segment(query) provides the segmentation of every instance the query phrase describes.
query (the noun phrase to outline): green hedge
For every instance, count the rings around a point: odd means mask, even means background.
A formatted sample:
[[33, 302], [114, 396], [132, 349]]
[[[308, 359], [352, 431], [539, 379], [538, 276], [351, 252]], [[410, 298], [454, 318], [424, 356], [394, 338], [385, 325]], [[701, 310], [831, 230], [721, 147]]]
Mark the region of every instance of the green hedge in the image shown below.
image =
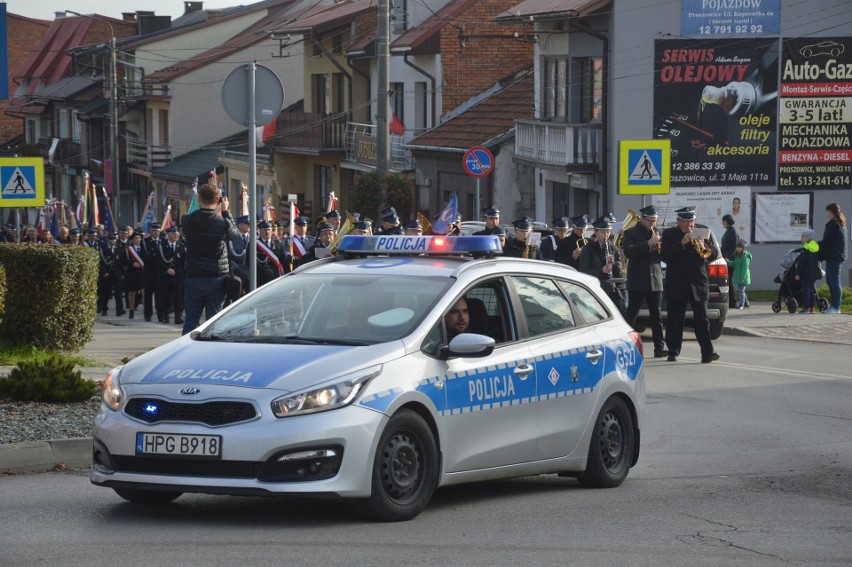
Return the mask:
[[38, 346], [49, 349], [77, 352], [91, 339], [96, 312], [98, 264], [98, 254], [88, 247], [50, 244], [0, 244], [0, 263], [5, 269], [6, 282], [5, 295], [5, 310], [0, 321], [0, 336], [6, 343]]

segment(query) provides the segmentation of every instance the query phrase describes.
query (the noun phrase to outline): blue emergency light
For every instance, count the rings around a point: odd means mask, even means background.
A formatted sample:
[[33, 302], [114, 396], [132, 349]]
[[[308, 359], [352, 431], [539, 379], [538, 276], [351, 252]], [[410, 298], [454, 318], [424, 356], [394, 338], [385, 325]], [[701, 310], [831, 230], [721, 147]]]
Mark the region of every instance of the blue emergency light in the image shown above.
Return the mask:
[[502, 253], [499, 237], [495, 236], [404, 236], [400, 235], [388, 236], [383, 235], [365, 236], [346, 235], [341, 241], [338, 247], [339, 252], [354, 254], [400, 255], [489, 255]]

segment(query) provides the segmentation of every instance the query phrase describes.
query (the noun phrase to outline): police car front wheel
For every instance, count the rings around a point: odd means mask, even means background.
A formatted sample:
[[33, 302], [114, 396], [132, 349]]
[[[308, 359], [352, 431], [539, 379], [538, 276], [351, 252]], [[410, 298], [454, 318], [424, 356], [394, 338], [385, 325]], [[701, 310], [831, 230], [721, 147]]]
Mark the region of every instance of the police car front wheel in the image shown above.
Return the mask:
[[385, 428], [379, 443], [372, 473], [372, 495], [362, 506], [362, 512], [370, 518], [385, 521], [405, 521], [413, 518], [421, 512], [429, 502], [437, 484], [438, 474], [438, 450], [432, 431], [422, 416], [411, 410], [403, 410], [392, 416]]
[[595, 422], [590, 444], [586, 471], [579, 476], [579, 480], [584, 486], [602, 488], [618, 487], [626, 478], [636, 450], [636, 437], [634, 433], [632, 416], [624, 400], [617, 397], [610, 397], [600, 411]]

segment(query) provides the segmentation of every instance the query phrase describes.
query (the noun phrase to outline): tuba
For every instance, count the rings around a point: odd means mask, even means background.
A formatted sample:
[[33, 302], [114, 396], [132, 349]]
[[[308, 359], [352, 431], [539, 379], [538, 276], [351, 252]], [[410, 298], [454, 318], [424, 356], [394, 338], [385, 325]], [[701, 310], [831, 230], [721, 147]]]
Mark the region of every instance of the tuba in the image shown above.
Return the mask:
[[356, 221], [353, 215], [346, 210], [346, 219], [334, 239], [330, 242], [328, 247], [332, 255], [337, 253], [338, 246], [343, 237], [354, 231]]
[[625, 231], [637, 224], [641, 218], [639, 214], [632, 210], [628, 208], [627, 214], [623, 222], [622, 227], [618, 234], [615, 238], [614, 245], [618, 248], [620, 248], [623, 237]]

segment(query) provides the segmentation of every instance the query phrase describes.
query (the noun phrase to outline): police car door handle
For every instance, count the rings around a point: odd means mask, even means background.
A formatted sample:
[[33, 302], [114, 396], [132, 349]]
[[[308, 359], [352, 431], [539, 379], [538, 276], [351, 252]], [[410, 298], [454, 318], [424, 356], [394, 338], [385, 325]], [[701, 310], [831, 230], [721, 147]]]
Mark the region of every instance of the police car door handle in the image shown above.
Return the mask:
[[599, 359], [603, 356], [603, 351], [595, 349], [586, 353], [586, 358], [594, 364], [596, 364]]
[[523, 364], [518, 366], [514, 369], [514, 374], [522, 378], [526, 378], [534, 369], [533, 365], [527, 364]]

